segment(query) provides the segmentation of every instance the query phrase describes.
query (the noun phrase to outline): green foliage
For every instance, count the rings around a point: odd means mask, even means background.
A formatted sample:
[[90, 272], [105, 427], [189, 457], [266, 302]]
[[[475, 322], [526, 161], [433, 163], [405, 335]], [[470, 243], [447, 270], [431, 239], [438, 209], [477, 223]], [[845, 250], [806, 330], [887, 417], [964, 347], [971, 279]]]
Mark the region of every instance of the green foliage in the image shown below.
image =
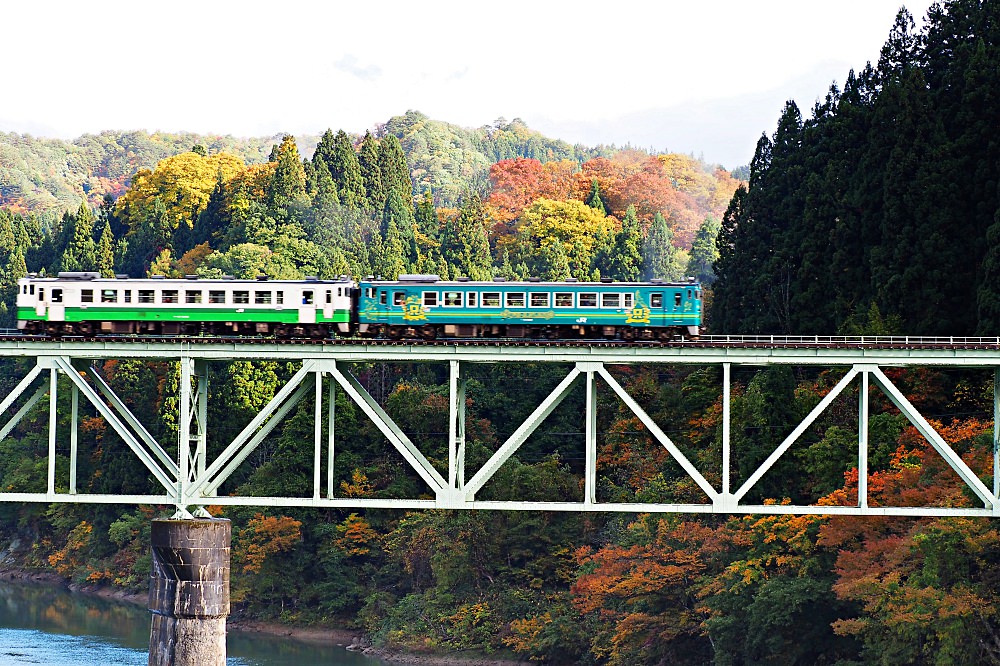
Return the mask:
[[[997, 324], [995, 264], [991, 240], [1000, 207], [997, 185], [1000, 144], [995, 137], [996, 73], [1000, 59], [994, 9], [960, 0], [933, 10], [919, 33], [905, 8], [899, 13], [876, 66], [849, 73], [841, 91], [835, 84], [804, 120], [794, 104], [787, 105], [772, 138], [763, 137], [749, 170], [747, 188], [732, 200], [719, 237], [719, 255], [712, 321], [718, 332], [827, 334], [858, 328], [871, 304], [876, 305], [886, 323], [895, 320], [907, 335], [991, 335]], [[974, 288], [976, 298], [958, 296]]]
[[657, 212], [642, 244], [642, 278], [646, 280], [657, 278], [674, 281], [679, 280], [683, 277], [683, 268], [680, 251], [673, 245], [673, 233], [662, 214]]

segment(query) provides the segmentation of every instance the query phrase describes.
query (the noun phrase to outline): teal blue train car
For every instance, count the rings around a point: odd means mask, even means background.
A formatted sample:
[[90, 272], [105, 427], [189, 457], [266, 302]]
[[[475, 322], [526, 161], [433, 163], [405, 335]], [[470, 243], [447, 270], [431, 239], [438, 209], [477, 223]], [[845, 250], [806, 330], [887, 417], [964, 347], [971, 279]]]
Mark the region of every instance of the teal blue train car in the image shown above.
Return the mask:
[[579, 282], [571, 279], [558, 282], [529, 281], [515, 282], [496, 278], [492, 281], [442, 280], [437, 275], [402, 275], [394, 281], [367, 278], [358, 282], [357, 331], [361, 336], [422, 339], [491, 337], [502, 338], [662, 340], [698, 338], [702, 314], [702, 289], [698, 282]]

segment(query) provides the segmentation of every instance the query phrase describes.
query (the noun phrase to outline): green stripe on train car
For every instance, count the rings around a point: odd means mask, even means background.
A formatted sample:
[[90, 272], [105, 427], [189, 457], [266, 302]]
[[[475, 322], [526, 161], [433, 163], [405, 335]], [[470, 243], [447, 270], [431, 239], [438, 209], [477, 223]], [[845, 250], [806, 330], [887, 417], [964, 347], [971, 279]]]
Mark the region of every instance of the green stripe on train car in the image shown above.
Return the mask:
[[[188, 322], [239, 322], [299, 324], [299, 310], [294, 308], [279, 310], [274, 309], [238, 308], [188, 308], [180, 306], [158, 307], [108, 307], [95, 306], [91, 307], [66, 307], [61, 321], [73, 323], [91, 321], [165, 321]], [[345, 323], [350, 321], [350, 311], [346, 309], [334, 310], [330, 318], [324, 317], [321, 309], [316, 309], [316, 323]], [[52, 321], [48, 315], [38, 316], [34, 308], [22, 308], [17, 309], [17, 319], [24, 320]]]

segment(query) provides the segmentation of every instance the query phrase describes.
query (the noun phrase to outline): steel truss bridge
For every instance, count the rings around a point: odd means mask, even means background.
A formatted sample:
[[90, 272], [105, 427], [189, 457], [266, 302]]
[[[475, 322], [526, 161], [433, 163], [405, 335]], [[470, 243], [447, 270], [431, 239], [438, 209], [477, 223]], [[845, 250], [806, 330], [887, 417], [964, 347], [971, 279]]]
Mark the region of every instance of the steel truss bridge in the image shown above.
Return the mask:
[[[714, 337], [670, 345], [644, 345], [523, 342], [370, 342], [337, 340], [305, 344], [286, 344], [257, 340], [158, 339], [44, 340], [0, 336], [0, 357], [34, 360], [34, 364], [0, 404], [0, 440], [9, 437], [20, 420], [44, 397], [49, 396], [46, 492], [0, 492], [0, 501], [175, 505], [178, 518], [204, 514], [207, 505], [289, 506], [339, 508], [407, 508], [720, 513], [964, 516], [1000, 516], [1000, 440], [994, 427], [994, 487], [988, 488], [884, 373], [886, 367], [936, 367], [992, 370], [994, 382], [994, 422], [1000, 421], [1000, 338], [801, 338], [769, 337]], [[776, 365], [846, 369], [840, 381], [747, 479], [736, 486], [730, 478], [731, 378], [734, 367]], [[749, 504], [744, 501], [750, 491], [833, 401], [851, 385], [858, 385], [858, 502], [853, 506]], [[868, 480], [869, 386], [879, 388], [961, 478], [981, 507], [893, 507], [869, 505]], [[717, 464], [721, 485], [713, 486], [609, 371], [609, 366], [656, 365], [721, 366], [722, 450]], [[612, 393], [625, 404], [703, 492], [708, 501], [694, 504], [616, 503], [597, 501], [597, 398], [599, 387]], [[576, 386], [586, 391], [583, 419], [584, 488], [579, 502], [480, 501], [475, 496]], [[465, 393], [469, 366], [493, 364], [560, 364], [568, 373], [481, 467], [469, 475], [466, 470]], [[448, 469], [438, 470], [407, 435], [349, 371], [353, 363], [445, 363], [449, 373]], [[344, 391], [427, 486], [421, 497], [409, 499], [337, 497], [334, 476], [337, 437], [334, 401], [336, 391]], [[310, 394], [314, 395], [313, 490], [311, 497], [219, 496], [220, 487], [284, 419]], [[301, 363], [301, 367], [218, 456], [210, 459], [206, 447], [208, 436], [209, 364], [236, 361], [272, 360]], [[138, 359], [180, 363], [179, 418], [176, 460], [148, 431], [99, 373], [95, 363], [109, 359]], [[80, 492], [77, 486], [78, 437], [81, 395], [116, 432], [163, 490], [150, 495], [105, 495]], [[62, 380], [71, 386], [70, 442], [57, 442], [58, 399], [53, 399]], [[57, 479], [57, 450], [69, 458], [68, 479]]]

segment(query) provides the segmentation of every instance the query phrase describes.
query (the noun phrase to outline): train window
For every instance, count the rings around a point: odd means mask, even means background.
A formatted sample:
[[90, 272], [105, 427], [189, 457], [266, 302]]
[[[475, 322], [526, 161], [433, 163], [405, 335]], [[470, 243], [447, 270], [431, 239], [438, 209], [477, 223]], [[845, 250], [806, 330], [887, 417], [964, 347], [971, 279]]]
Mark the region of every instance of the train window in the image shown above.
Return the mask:
[[621, 294], [603, 293], [601, 295], [601, 308], [621, 308]]
[[513, 307], [516, 308], [521, 308], [525, 307], [525, 292], [513, 292], [505, 294], [505, 306], [509, 308]]
[[233, 304], [249, 304], [249, 291], [238, 290], [233, 292]]
[[692, 291], [693, 290], [689, 289], [687, 291], [687, 298], [690, 299], [692, 298]]
[[332, 291], [332, 290], [326, 290], [326, 304], [331, 305], [333, 300]]
[[254, 296], [254, 302], [259, 305], [266, 304], [271, 304], [272, 300], [272, 293], [269, 291], [255, 291]]
[[131, 303], [132, 301], [132, 290], [126, 290], [124, 293], [124, 303]]
[[467, 307], [473, 308], [477, 306], [477, 292], [470, 292], [466, 294]]
[[633, 293], [624, 293], [623, 296], [623, 308], [633, 308]]
[[597, 293], [580, 293], [578, 299], [579, 297], [579, 307], [597, 307]]
[[400, 307], [405, 304], [405, 292], [397, 291], [393, 293], [393, 297], [392, 302], [394, 306]]
[[554, 306], [559, 308], [573, 307], [573, 294], [570, 292], [558, 292], [554, 294]]
[[682, 295], [680, 292], [676, 292], [678, 293], [675, 293], [674, 305], [676, 306], [680, 306], [681, 304], [682, 299]]
[[39, 288], [38, 293], [38, 300], [40, 301], [44, 301], [45, 299], [45, 292], [44, 288]]
[[437, 305], [437, 292], [423, 292], [422, 296], [423, 300], [423, 305], [432, 307]]
[[700, 299], [702, 298], [702, 292], [700, 289], [695, 291], [695, 298]]
[[463, 306], [462, 292], [454, 291], [445, 291], [443, 294], [443, 306], [458, 307]]
[[545, 308], [549, 307], [549, 293], [531, 293], [529, 297], [530, 306], [534, 308]]
[[337, 292], [337, 296], [340, 297], [343, 295], [342, 292], [343, 287], [338, 287], [336, 291]]
[[226, 291], [209, 290], [209, 304], [224, 304], [226, 301]]
[[138, 303], [154, 303], [154, 290], [138, 290]]
[[658, 308], [662, 307], [663, 303], [663, 295], [660, 293], [654, 293], [650, 295], [650, 306], [653, 308]]
[[484, 292], [482, 295], [482, 299], [481, 303], [482, 307], [500, 307], [501, 301], [499, 292]]
[[185, 303], [190, 304], [198, 304], [202, 303], [202, 290], [185, 290]]
[[311, 290], [307, 290], [302, 292], [302, 304], [307, 305], [313, 305], [313, 298], [314, 292]]
[[101, 303], [116, 303], [118, 299], [117, 298], [117, 290], [113, 289], [103, 289], [101, 292]]
[[280, 290], [275, 292], [275, 303], [278, 305], [283, 305], [283, 298], [284, 292]]
[[29, 293], [30, 295], [34, 295], [35, 291], [35, 287], [34, 285], [30, 285], [29, 288]]
[[379, 292], [379, 301], [380, 305], [386, 305], [387, 303], [387, 291], [383, 290]]
[[[53, 289], [51, 292], [51, 303], [61, 303], [63, 300], [63, 289]], [[39, 289], [40, 297], [43, 290]]]
[[162, 290], [161, 302], [164, 304], [174, 304], [178, 303], [178, 290]]
[[366, 297], [369, 298], [374, 298], [375, 293], [375, 289], [371, 287], [370, 287], [366, 289]]
[[94, 289], [82, 289], [81, 292], [81, 303], [94, 303]]

